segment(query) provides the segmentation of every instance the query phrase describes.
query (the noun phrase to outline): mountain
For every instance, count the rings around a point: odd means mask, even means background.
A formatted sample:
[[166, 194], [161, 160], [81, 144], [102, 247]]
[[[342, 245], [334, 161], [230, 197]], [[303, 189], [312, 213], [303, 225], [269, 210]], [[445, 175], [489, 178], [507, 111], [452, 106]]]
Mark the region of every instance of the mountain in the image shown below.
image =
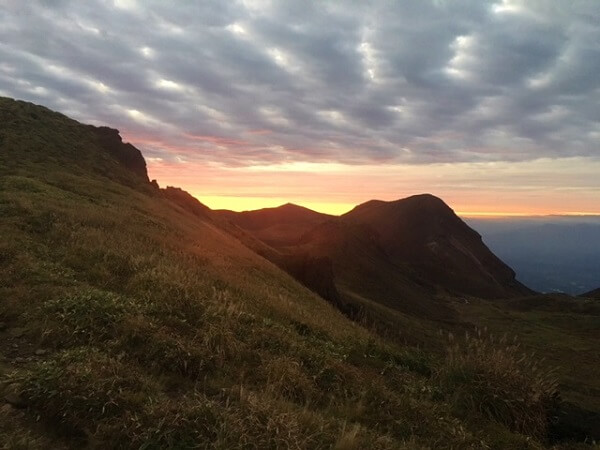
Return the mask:
[[224, 210], [215, 211], [216, 215], [229, 221], [250, 232], [256, 237], [269, 245], [280, 247], [296, 244], [300, 236], [315, 226], [334, 218], [334, 216], [319, 213], [300, 206], [288, 203], [279, 207], [262, 209], [237, 213], [232, 211]]
[[139, 150], [129, 143], [124, 144], [118, 130], [103, 126], [99, 127], [89, 126], [92, 132], [95, 136], [100, 147], [108, 153], [123, 166], [135, 175], [144, 179], [148, 180], [146, 165], [144, 158]]
[[529, 291], [515, 280], [515, 272], [494, 255], [483, 243], [480, 235], [463, 222], [442, 200], [429, 194], [423, 194], [392, 202], [372, 201], [360, 205], [342, 217], [343, 222], [367, 225], [377, 233], [381, 245], [392, 262], [401, 265], [407, 265], [429, 284], [442, 287], [452, 292], [489, 298], [521, 295]]
[[[45, 108], [0, 97], [0, 351], [0, 438], [3, 448], [58, 449], [85, 448], [362, 448], [387, 449], [418, 448], [564, 448], [559, 440], [595, 438], [597, 346], [591, 317], [574, 312], [568, 316], [502, 309], [502, 301], [451, 302], [461, 323], [434, 322], [382, 309], [404, 333], [427, 342], [427, 350], [394, 340], [373, 328], [351, 320], [265, 257], [294, 256], [259, 240], [177, 188], [162, 189], [148, 179], [135, 148], [123, 142], [116, 131], [98, 131]], [[449, 341], [439, 333], [440, 328], [459, 336], [478, 325], [503, 326], [508, 323], [523, 331], [527, 347], [562, 362], [567, 371], [561, 375], [571, 410], [557, 405], [555, 385], [544, 365], [520, 357], [514, 347], [475, 335], [469, 342], [456, 337], [450, 354], [444, 353]], [[378, 263], [382, 258], [376, 232], [370, 226], [335, 220], [350, 254]], [[313, 230], [327, 242], [333, 241], [329, 230], [320, 231], [327, 221], [302, 234], [298, 246], [314, 243]], [[557, 432], [554, 417], [560, 425], [576, 422], [579, 428]], [[313, 266], [307, 258], [304, 270], [309, 276]]]
[[[362, 204], [340, 217], [328, 216], [294, 205], [240, 213], [226, 212], [220, 214], [286, 256], [308, 260], [319, 260], [321, 266], [331, 266], [331, 270], [320, 271], [320, 280], [331, 277], [327, 290], [341, 308], [352, 313], [364, 312], [365, 304], [373, 301], [400, 311], [424, 317], [444, 320], [453, 319], [453, 312], [441, 298], [445, 295], [458, 296], [468, 295], [489, 298], [517, 296], [532, 293], [515, 279], [515, 273], [486, 247], [479, 234], [470, 228], [440, 199], [427, 193], [391, 202], [373, 200]], [[272, 261], [283, 267], [283, 257]], [[302, 281], [292, 269], [287, 271]]]

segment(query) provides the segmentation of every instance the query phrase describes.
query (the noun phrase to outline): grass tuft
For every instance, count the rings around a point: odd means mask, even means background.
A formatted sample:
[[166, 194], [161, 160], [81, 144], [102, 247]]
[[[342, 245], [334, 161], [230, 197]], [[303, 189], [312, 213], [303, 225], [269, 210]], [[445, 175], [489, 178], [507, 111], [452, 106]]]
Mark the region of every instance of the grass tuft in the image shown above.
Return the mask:
[[558, 382], [555, 370], [544, 368], [533, 354], [524, 353], [516, 339], [509, 340], [506, 336], [496, 339], [484, 330], [479, 330], [473, 335], [466, 334], [464, 339], [455, 339], [450, 333], [449, 338], [450, 343], [445, 361], [438, 370], [436, 375], [442, 390], [450, 400], [455, 409], [464, 415], [482, 415], [502, 424], [514, 431], [539, 438], [544, 438], [556, 406]]

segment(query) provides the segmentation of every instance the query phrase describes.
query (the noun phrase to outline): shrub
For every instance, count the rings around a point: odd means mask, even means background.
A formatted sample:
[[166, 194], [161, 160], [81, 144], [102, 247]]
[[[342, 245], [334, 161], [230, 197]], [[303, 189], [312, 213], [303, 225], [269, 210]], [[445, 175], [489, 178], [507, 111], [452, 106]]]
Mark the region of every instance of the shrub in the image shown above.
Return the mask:
[[522, 352], [516, 338], [510, 341], [505, 337], [499, 340], [494, 340], [493, 336], [479, 330], [475, 336], [466, 335], [465, 339], [459, 342], [449, 335], [450, 342], [446, 359], [437, 372], [438, 380], [443, 393], [449, 397], [453, 406], [459, 413], [469, 415], [474, 413], [500, 423], [517, 432], [538, 438], [545, 436], [551, 412], [557, 400], [557, 381], [554, 370], [543, 367], [533, 354], [528, 355]]

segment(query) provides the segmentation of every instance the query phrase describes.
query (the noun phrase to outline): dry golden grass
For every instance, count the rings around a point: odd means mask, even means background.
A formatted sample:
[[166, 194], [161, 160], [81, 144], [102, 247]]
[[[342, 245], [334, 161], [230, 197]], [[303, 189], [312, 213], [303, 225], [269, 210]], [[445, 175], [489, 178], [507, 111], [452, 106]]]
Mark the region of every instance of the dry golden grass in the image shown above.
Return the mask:
[[450, 344], [445, 362], [438, 368], [437, 375], [442, 389], [450, 398], [452, 405], [465, 414], [483, 415], [506, 426], [510, 429], [519, 433], [540, 438], [546, 435], [552, 416], [557, 411], [558, 401], [558, 380], [555, 370], [542, 366], [534, 354], [525, 354], [515, 338], [509, 340], [505, 335], [497, 340], [485, 330], [478, 330], [474, 335], [465, 334], [464, 339], [455, 339], [451, 333], [449, 336]]

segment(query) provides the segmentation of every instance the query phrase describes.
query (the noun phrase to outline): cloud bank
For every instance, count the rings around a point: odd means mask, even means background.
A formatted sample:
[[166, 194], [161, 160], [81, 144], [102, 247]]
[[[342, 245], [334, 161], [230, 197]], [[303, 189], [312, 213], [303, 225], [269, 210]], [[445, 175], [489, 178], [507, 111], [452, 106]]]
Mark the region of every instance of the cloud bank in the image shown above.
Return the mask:
[[273, 1], [263, 0], [180, 2], [114, 0], [23, 2], [19, 0], [0, 0], [0, 94], [40, 103], [83, 121], [107, 124], [120, 128], [126, 139], [140, 147], [151, 162], [209, 164], [232, 168], [301, 162], [365, 165], [519, 162], [548, 158], [600, 158], [600, 1], [586, 0], [568, 2], [535, 0], [383, 1]]

